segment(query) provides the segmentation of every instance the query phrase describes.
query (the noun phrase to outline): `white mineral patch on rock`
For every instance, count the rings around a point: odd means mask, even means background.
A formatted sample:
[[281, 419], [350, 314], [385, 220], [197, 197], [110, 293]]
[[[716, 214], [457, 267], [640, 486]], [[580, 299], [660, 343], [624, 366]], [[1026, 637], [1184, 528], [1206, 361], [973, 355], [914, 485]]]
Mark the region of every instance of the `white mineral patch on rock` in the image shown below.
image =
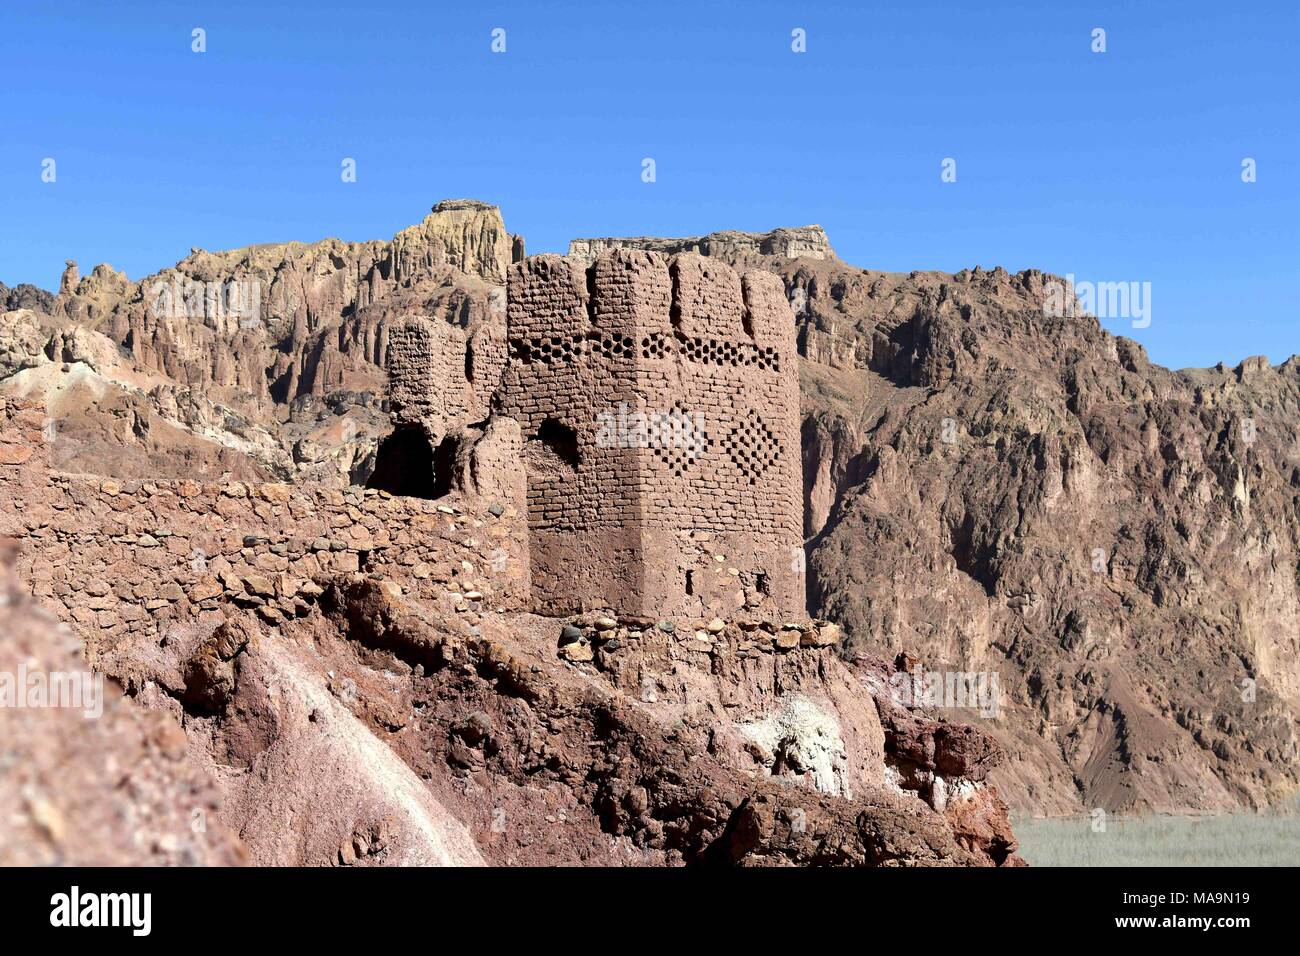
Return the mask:
[[811, 701], [801, 696], [790, 696], [781, 710], [769, 714], [759, 720], [737, 726], [740, 733], [774, 757], [769, 769], [775, 776], [811, 774], [812, 785], [820, 792], [839, 795], [843, 790], [843, 776], [847, 755], [838, 723], [835, 719]]

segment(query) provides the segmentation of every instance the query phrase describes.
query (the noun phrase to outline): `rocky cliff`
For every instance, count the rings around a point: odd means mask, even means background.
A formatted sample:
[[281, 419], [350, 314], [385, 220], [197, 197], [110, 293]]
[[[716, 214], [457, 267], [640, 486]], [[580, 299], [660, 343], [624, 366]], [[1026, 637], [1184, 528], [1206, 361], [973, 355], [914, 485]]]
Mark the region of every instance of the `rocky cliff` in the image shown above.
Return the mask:
[[[615, 245], [707, 255], [778, 274], [796, 318], [801, 356], [804, 526], [810, 610], [843, 628], [842, 657], [865, 680], [875, 660], [892, 660], [906, 672], [997, 676], [996, 714], [956, 706], [908, 712], [970, 720], [1009, 758], [986, 773], [1016, 809], [1043, 812], [1230, 809], [1259, 806], [1297, 787], [1300, 672], [1297, 665], [1300, 362], [1175, 371], [1153, 366], [1136, 343], [1110, 335], [1091, 316], [1051, 316], [1043, 303], [1050, 277], [1037, 272], [885, 273], [855, 268], [837, 259], [820, 227], [763, 234], [719, 233], [691, 239], [575, 239], [571, 254], [584, 261]], [[173, 268], [136, 283], [103, 265], [84, 278], [70, 266], [58, 296], [5, 289], [0, 320], [0, 394], [38, 403], [49, 462], [57, 472], [110, 474], [117, 480], [181, 479], [255, 486], [276, 478], [342, 489], [371, 475], [380, 438], [392, 429], [385, 372], [391, 332], [430, 320], [453, 329], [468, 374], [502, 323], [501, 276], [523, 249], [492, 206], [455, 200], [387, 242], [287, 244], [191, 255]], [[248, 533], [266, 544], [221, 543], [234, 577], [210, 597], [297, 618], [299, 595], [247, 590], [262, 561], [306, 559], [313, 542], [270, 541], [261, 517]], [[898, 774], [934, 802], [935, 746], [913, 747], [900, 730]], [[468, 441], [454, 460], [466, 487], [494, 488]], [[392, 576], [418, 596], [426, 586], [402, 568]], [[342, 499], [334, 508], [355, 525], [358, 502]], [[0, 443], [0, 463], [19, 467], [19, 452]], [[373, 550], [343, 544], [344, 563]], [[77, 594], [70, 615], [103, 596]], [[602, 653], [584, 637], [569, 654]]]
[[513, 246], [497, 208], [472, 200], [440, 201], [422, 222], [401, 231], [389, 241], [266, 244], [216, 253], [197, 249], [173, 267], [136, 281], [102, 263], [85, 276], [69, 261], [57, 297], [23, 285], [0, 296], [7, 318], [0, 325], [0, 391], [11, 396], [42, 399], [54, 425], [61, 468], [91, 471], [108, 454], [117, 477], [298, 477], [344, 485], [373, 469], [376, 443], [388, 426], [384, 402], [389, 325], [411, 316], [431, 317], [463, 328], [468, 339], [503, 316], [503, 281]]
[[767, 233], [750, 233], [734, 231], [719, 231], [706, 236], [676, 239], [647, 237], [629, 239], [611, 238], [574, 239], [570, 242], [568, 255], [581, 261], [592, 262], [602, 253], [615, 248], [638, 248], [669, 255], [690, 252], [717, 258], [736, 268], [767, 264], [774, 258], [789, 259], [833, 260], [835, 256], [824, 231], [819, 225], [778, 229]]

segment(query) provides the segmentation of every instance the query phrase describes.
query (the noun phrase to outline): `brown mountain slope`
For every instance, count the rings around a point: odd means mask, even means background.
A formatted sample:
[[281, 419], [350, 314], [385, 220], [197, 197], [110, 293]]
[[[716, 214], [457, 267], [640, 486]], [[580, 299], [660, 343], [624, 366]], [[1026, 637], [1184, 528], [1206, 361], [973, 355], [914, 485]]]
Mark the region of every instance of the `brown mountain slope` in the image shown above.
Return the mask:
[[[692, 239], [576, 240], [571, 253], [583, 259], [616, 244], [697, 252], [781, 275], [801, 330], [805, 507], [810, 610], [844, 625], [851, 649], [914, 660], [926, 670], [998, 674], [1002, 696], [995, 719], [969, 713], [999, 739], [1013, 760], [993, 775], [1014, 807], [1033, 810], [1226, 809], [1260, 804], [1296, 787], [1300, 664], [1297, 655], [1297, 489], [1300, 485], [1300, 364], [1249, 360], [1237, 368], [1173, 372], [1150, 364], [1139, 345], [1106, 333], [1092, 317], [1049, 317], [1042, 306], [1046, 276], [1038, 272], [880, 273], [838, 261], [819, 227], [762, 234], [720, 233]], [[53, 423], [55, 467], [130, 477], [285, 477], [339, 483], [364, 480], [387, 428], [385, 368], [389, 324], [411, 314], [435, 316], [464, 329], [473, 348], [492, 349], [500, 275], [521, 250], [493, 206], [452, 200], [390, 242], [289, 244], [192, 255], [172, 269], [137, 284], [103, 266], [83, 280], [71, 270], [54, 304], [28, 293], [0, 323], [0, 392], [43, 401]], [[151, 315], [150, 295], [179, 283], [258, 282], [260, 321], [248, 324], [199, 297], [199, 317]]]

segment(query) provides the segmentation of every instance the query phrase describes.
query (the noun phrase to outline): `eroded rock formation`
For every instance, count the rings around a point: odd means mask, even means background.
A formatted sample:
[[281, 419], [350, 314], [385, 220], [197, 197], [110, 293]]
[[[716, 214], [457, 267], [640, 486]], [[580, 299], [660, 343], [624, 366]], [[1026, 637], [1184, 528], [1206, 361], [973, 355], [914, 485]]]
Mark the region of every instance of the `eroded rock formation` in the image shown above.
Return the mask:
[[504, 279], [513, 249], [497, 208], [470, 199], [439, 202], [422, 222], [398, 233], [391, 241], [268, 244], [215, 253], [196, 249], [173, 267], [136, 282], [103, 263], [83, 277], [70, 261], [56, 298], [24, 286], [0, 295], [0, 308], [12, 311], [0, 325], [0, 392], [43, 402], [59, 437], [59, 466], [71, 471], [96, 471], [94, 463], [109, 458], [115, 477], [298, 478], [342, 486], [365, 478], [374, 467], [378, 443], [389, 429], [386, 403], [389, 327], [418, 316], [455, 328], [477, 352], [479, 380], [490, 380], [491, 327], [504, 328]]
[[[1263, 805], [1297, 785], [1296, 589], [1300, 365], [1249, 360], [1236, 368], [1169, 372], [1089, 317], [1047, 315], [1043, 273], [879, 274], [840, 263], [818, 227], [693, 239], [575, 240], [571, 257], [527, 258], [492, 206], [456, 200], [388, 242], [287, 244], [192, 256], [138, 284], [108, 267], [66, 273], [59, 295], [0, 289], [0, 532], [21, 539], [20, 586], [83, 638], [86, 662], [124, 688], [122, 707], [163, 712], [185, 729], [184, 768], [211, 782], [211, 810], [240, 834], [253, 862], [364, 865], [400, 863], [1015, 864], [1006, 806], [1037, 812], [1221, 809]], [[802, 462], [783, 460], [784, 499], [742, 511], [761, 540], [722, 542], [679, 494], [668, 539], [646, 538], [667, 477], [649, 466], [593, 493], [593, 514], [622, 508], [639, 555], [624, 576], [579, 554], [547, 561], [538, 540], [576, 474], [596, 406], [659, 396], [720, 409], [748, 400], [786, 445], [801, 428]], [[920, 673], [996, 675], [988, 710], [899, 699], [898, 681]], [[800, 422], [788, 400], [745, 398], [755, 361], [800, 366]], [[813, 623], [755, 555], [785, 538]], [[739, 500], [717, 483], [750, 460], [722, 442], [713, 495], [734, 510]], [[689, 456], [669, 470], [688, 483], [703, 461]], [[552, 615], [569, 584], [578, 616]], [[669, 368], [659, 392], [642, 379]]]

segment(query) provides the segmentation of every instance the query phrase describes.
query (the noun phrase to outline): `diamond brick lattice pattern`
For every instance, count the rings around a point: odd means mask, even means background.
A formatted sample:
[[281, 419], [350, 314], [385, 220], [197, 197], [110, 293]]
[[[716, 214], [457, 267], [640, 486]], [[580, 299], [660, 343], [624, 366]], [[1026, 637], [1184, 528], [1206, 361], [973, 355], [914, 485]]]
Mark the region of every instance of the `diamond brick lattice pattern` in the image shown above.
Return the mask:
[[723, 443], [723, 448], [752, 484], [756, 483], [769, 466], [779, 459], [781, 451], [779, 442], [758, 412], [750, 411], [742, 421], [733, 428]]

